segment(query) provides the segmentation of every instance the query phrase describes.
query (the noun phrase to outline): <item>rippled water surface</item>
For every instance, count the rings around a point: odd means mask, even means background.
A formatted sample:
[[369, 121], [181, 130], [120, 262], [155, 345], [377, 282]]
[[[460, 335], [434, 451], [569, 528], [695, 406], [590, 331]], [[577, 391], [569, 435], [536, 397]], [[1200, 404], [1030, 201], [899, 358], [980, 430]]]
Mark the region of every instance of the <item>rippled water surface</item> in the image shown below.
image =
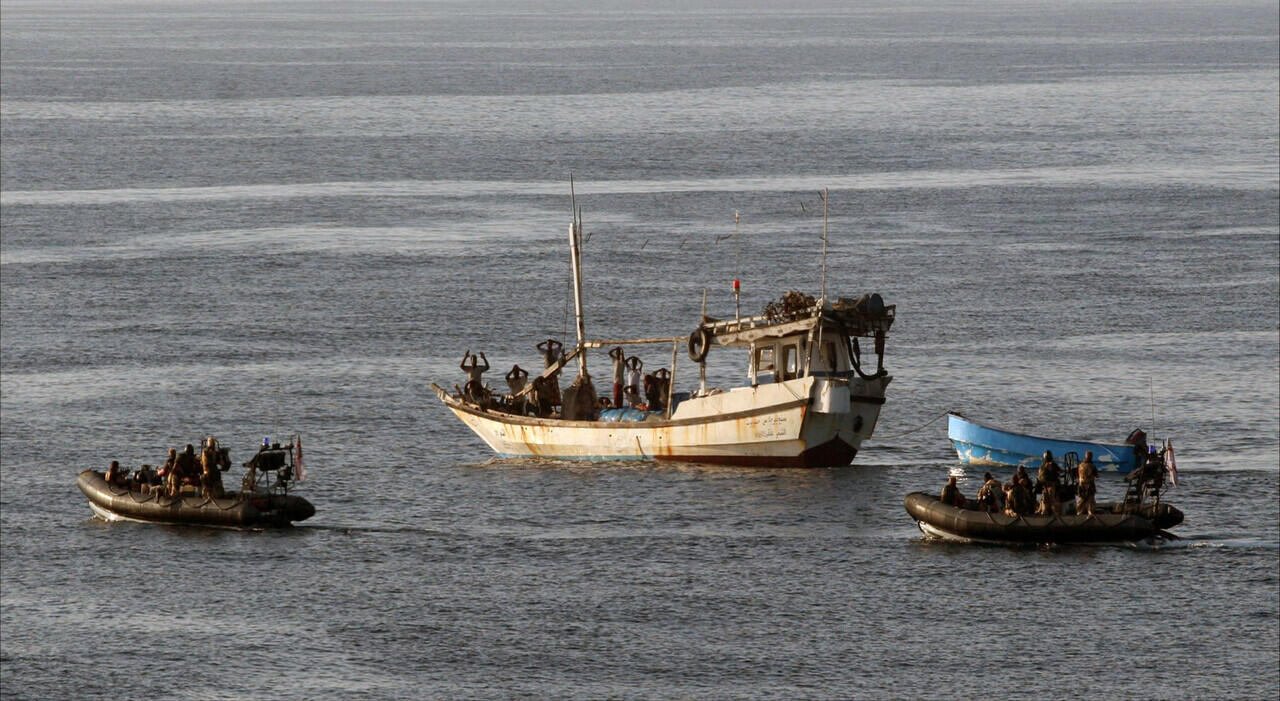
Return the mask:
[[[0, 3], [0, 585], [0, 696], [56, 698], [663, 698], [1038, 697], [1275, 698], [1280, 692], [1280, 55], [1275, 2], [1086, 2], [1070, 3], [715, 4], [681, 9], [615, 3]], [[821, 188], [831, 188], [828, 284], [835, 295], [879, 291], [898, 310], [886, 364], [895, 377], [876, 434], [850, 468], [811, 471], [499, 460], [436, 401], [426, 383], [453, 385], [463, 350], [484, 350], [496, 368], [536, 365], [534, 343], [572, 329], [566, 247], [570, 173], [586, 218], [587, 333], [600, 337], [685, 334], [697, 321], [704, 289], [712, 316], [732, 315], [729, 281], [743, 279], [743, 311], [754, 312], [786, 289], [819, 290]], [[981, 477], [959, 467], [938, 417], [946, 410], [1033, 433], [1117, 441], [1137, 426], [1174, 439], [1183, 483], [1168, 497], [1188, 515], [1177, 540], [1154, 545], [1023, 549], [957, 546], [925, 540], [901, 507], [906, 492], [939, 489], [950, 472], [971, 495]], [[73, 482], [81, 468], [160, 461], [166, 448], [216, 434], [242, 462], [263, 435], [303, 435], [316, 517], [287, 532], [241, 532], [96, 522]], [[717, 350], [708, 361], [713, 384], [739, 383], [745, 359]], [[1105, 476], [1100, 497], [1120, 496], [1122, 478]], [[665, 348], [643, 358], [651, 368], [671, 362]]]

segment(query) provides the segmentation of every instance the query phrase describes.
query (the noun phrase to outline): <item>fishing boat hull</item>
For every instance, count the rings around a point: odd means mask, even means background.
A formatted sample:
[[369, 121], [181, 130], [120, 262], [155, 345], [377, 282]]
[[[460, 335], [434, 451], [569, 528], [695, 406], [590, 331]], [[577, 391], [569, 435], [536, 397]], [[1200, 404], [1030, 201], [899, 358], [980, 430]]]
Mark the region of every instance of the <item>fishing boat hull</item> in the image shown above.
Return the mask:
[[1184, 515], [1177, 509], [1165, 503], [1144, 506], [1136, 512], [1112, 513], [1106, 505], [1100, 505], [1093, 515], [1033, 515], [1018, 517], [972, 509], [959, 508], [944, 503], [937, 497], [919, 492], [906, 495], [904, 506], [923, 532], [935, 537], [959, 541], [1011, 544], [1133, 542], [1153, 537], [1181, 523]]
[[266, 494], [243, 495], [238, 493], [222, 498], [207, 498], [195, 496], [171, 497], [153, 493], [146, 494], [106, 482], [102, 473], [92, 470], [84, 470], [78, 476], [77, 485], [88, 499], [91, 510], [100, 518], [111, 521], [123, 520], [155, 523], [240, 528], [284, 527], [311, 517], [315, 512], [314, 506], [305, 499], [294, 495]]
[[569, 421], [522, 416], [481, 409], [435, 388], [442, 402], [498, 454], [505, 457], [533, 457], [579, 460], [661, 460], [750, 466], [824, 467], [850, 464], [863, 441], [872, 434], [884, 400], [884, 389], [891, 378], [830, 380], [811, 376], [782, 382], [759, 385], [683, 401], [669, 418], [653, 414], [643, 421]]
[[949, 414], [948, 437], [955, 448], [960, 462], [976, 467], [1014, 467], [1039, 468], [1044, 452], [1049, 449], [1057, 458], [1073, 451], [1081, 459], [1088, 450], [1093, 452], [1095, 465], [1101, 471], [1129, 472], [1137, 467], [1137, 456], [1131, 444], [1109, 444], [1048, 438], [1013, 432], [983, 425], [953, 413]]

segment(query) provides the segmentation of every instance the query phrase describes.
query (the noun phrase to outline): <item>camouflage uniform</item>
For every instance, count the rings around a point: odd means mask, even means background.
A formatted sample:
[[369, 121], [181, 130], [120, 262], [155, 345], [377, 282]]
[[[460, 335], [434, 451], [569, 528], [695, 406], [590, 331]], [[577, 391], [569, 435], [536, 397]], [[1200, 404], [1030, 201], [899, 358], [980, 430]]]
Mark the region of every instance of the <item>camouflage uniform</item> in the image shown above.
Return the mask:
[[1024, 466], [1019, 465], [1014, 476], [1014, 481], [1020, 483], [1030, 491], [1033, 484]]
[[1047, 450], [1044, 460], [1038, 474], [1038, 481], [1042, 488], [1042, 503], [1038, 513], [1060, 515], [1061, 511], [1061, 502], [1058, 497], [1059, 475], [1059, 468]]
[[1022, 516], [1034, 511], [1034, 499], [1029, 491], [1023, 483], [1015, 478], [1008, 490], [1005, 513], [1014, 516]]
[[1076, 514], [1093, 514], [1095, 506], [1096, 486], [1096, 479], [1098, 471], [1092, 460], [1092, 453], [1087, 451], [1085, 459], [1078, 466], [1077, 507]]
[[983, 506], [983, 510], [990, 512], [998, 512], [1003, 511], [1004, 494], [1000, 483], [988, 474], [988, 478], [978, 492], [977, 499], [979, 503]]
[[201, 480], [202, 492], [205, 497], [221, 497], [224, 493], [224, 489], [221, 476], [221, 453], [211, 437], [201, 454]]

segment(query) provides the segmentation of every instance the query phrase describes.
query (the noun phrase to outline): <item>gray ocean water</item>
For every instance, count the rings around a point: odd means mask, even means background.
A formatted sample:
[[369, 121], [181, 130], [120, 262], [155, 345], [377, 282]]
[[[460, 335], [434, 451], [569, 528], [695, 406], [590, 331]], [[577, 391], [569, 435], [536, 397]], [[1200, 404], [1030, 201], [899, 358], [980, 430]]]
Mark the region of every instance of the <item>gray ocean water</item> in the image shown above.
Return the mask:
[[[585, 3], [79, 2], [0, 2], [0, 694], [5, 698], [1276, 698], [1280, 691], [1280, 16], [1276, 2]], [[570, 175], [585, 216], [586, 329], [595, 337], [674, 335], [693, 328], [706, 290], [709, 314], [732, 315], [730, 281], [741, 277], [747, 313], [789, 289], [819, 291], [822, 188], [830, 188], [828, 286], [836, 296], [878, 291], [898, 309], [885, 363], [895, 377], [877, 432], [851, 467], [818, 471], [500, 460], [437, 403], [426, 383], [459, 383], [462, 351], [484, 351], [497, 369], [536, 365], [535, 342], [572, 333], [567, 247]], [[1187, 514], [1178, 540], [1151, 546], [1012, 548], [959, 546], [926, 541], [901, 506], [907, 491], [939, 489], [950, 472], [972, 496], [979, 477], [958, 465], [938, 416], [946, 410], [1033, 433], [1118, 441], [1136, 426], [1175, 441], [1182, 483], [1167, 497]], [[160, 461], [166, 449], [216, 434], [242, 462], [262, 437], [301, 434], [310, 476], [299, 491], [319, 507], [315, 518], [287, 532], [238, 532], [96, 522], [74, 482], [81, 468]], [[709, 359], [714, 384], [738, 383], [745, 359], [717, 350]], [[1123, 480], [1105, 476], [1099, 498], [1119, 497]], [[670, 362], [665, 348], [644, 358], [650, 368]]]

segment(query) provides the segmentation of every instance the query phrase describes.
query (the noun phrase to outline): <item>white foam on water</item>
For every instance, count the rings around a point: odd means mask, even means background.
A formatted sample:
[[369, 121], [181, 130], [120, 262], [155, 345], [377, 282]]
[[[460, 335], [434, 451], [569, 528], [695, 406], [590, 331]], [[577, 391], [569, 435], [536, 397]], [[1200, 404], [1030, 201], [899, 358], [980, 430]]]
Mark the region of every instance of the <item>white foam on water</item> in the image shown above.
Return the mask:
[[[421, 254], [445, 254], [465, 251], [476, 243], [506, 238], [512, 234], [513, 226], [511, 220], [495, 220], [470, 222], [464, 226], [380, 227], [354, 227], [299, 225], [292, 226], [168, 233], [139, 236], [115, 243], [99, 245], [34, 247], [0, 251], [0, 265], [51, 263], [77, 263], [91, 261], [149, 259], [159, 256], [200, 251], [202, 255], [217, 252], [238, 252], [268, 254], [323, 252], [342, 254], [376, 253]], [[519, 226], [522, 242], [529, 242], [531, 221], [522, 221]], [[553, 229], [552, 222], [546, 222], [540, 229], [545, 232]]]
[[4, 404], [13, 406], [62, 404], [68, 402], [102, 399], [125, 394], [170, 394], [197, 393], [214, 383], [227, 383], [233, 376], [248, 386], [275, 387], [279, 377], [305, 377], [308, 382], [351, 382], [370, 377], [431, 375], [442, 376], [451, 371], [457, 373], [456, 367], [415, 357], [336, 357], [304, 362], [277, 361], [271, 362], [248, 361], [239, 363], [177, 363], [140, 368], [131, 366], [104, 366], [42, 372], [6, 372], [0, 379]]
[[[844, 175], [795, 175], [725, 178], [644, 180], [582, 181], [577, 183], [579, 195], [624, 194], [665, 194], [699, 192], [778, 192], [823, 190], [898, 190], [1011, 186], [1040, 187], [1087, 184], [1109, 186], [1203, 185], [1207, 182], [1232, 183], [1233, 187], [1264, 190], [1280, 187], [1280, 171], [1275, 164], [1254, 163], [1192, 165], [1046, 167], [984, 170], [966, 169], [885, 172]], [[6, 206], [25, 205], [58, 206], [247, 200], [279, 200], [300, 198], [423, 197], [540, 196], [563, 195], [564, 181], [428, 181], [402, 180], [392, 181], [297, 183], [195, 187], [7, 191], [0, 194], [0, 203]]]

